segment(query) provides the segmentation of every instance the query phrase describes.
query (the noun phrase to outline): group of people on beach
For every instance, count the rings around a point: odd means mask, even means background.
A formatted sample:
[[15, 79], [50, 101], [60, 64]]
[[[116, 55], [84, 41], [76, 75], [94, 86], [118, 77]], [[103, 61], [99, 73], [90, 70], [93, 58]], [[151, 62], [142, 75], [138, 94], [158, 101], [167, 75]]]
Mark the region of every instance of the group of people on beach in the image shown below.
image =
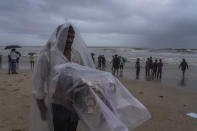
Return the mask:
[[106, 59], [104, 55], [99, 55], [98, 58], [98, 68], [104, 70], [105, 70], [106, 63]]
[[162, 77], [162, 72], [163, 64], [162, 59], [159, 59], [159, 63], [157, 59], [155, 59], [154, 63], [151, 56], [150, 58], [147, 58], [146, 65], [146, 76], [149, 76], [150, 75], [150, 71], [151, 73], [153, 78], [161, 79]]
[[[154, 62], [151, 56], [149, 59], [148, 57], [145, 63], [145, 73], [146, 77], [150, 77], [151, 75], [152, 79], [160, 79], [162, 78], [162, 74], [163, 64], [162, 59], [158, 59], [160, 60], [158, 61], [157, 57]], [[140, 67], [140, 58], [137, 58], [136, 63], [136, 67], [135, 65], [136, 69], [136, 79], [139, 79]]]
[[[11, 51], [8, 55], [8, 74], [18, 74], [18, 72], [16, 71], [19, 65], [21, 54], [21, 53], [14, 48], [12, 49], [11, 50]], [[29, 59], [31, 67], [31, 69], [34, 69], [35, 58], [34, 55], [29, 55]]]
[[112, 69], [111, 67], [112, 73], [113, 75], [117, 75], [118, 77], [119, 74], [119, 70], [120, 72], [120, 73], [123, 71], [124, 67], [124, 63], [126, 62], [125, 59], [124, 60], [122, 56], [118, 56], [116, 53], [113, 57], [112, 55], [112, 62], [111, 60], [112, 65]]
[[[125, 59], [124, 60], [122, 56], [119, 56], [116, 54], [112, 56], [112, 59], [110, 63], [112, 64], [112, 65], [111, 69], [113, 74], [118, 76], [120, 70], [121, 73], [122, 72], [124, 67], [124, 63], [126, 62]], [[106, 59], [104, 55], [98, 55], [98, 64], [97, 69], [104, 70], [105, 70], [106, 64]], [[95, 62], [94, 53], [91, 53], [92, 58], [95, 64]]]
[[[146, 77], [152, 76], [152, 78], [159, 79], [163, 78], [162, 77], [162, 72], [163, 64], [162, 59], [159, 59], [159, 63], [157, 59], [155, 59], [154, 63], [152, 57], [148, 58], [147, 57], [146, 66], [145, 64]], [[122, 72], [124, 68], [125, 62], [126, 62], [125, 59], [124, 60], [122, 56], [118, 56], [117, 54], [113, 56], [112, 57], [112, 62], [111, 60], [112, 66], [112, 72], [113, 74], [118, 76], [119, 75], [119, 71]], [[135, 65], [136, 71], [136, 79], [139, 79], [139, 76], [141, 67], [140, 62], [140, 58], [137, 58]]]
[[[151, 56], [146, 60], [145, 65], [145, 74], [146, 78], [148, 78], [160, 80], [162, 79], [162, 77], [163, 63], [161, 57], [160, 59], [156, 58], [153, 60], [152, 56]], [[112, 59], [110, 63], [112, 64], [111, 71], [112, 69], [112, 74], [116, 76], [119, 76], [120, 73], [122, 73], [126, 61], [125, 60], [123, 57], [124, 56], [120, 56], [116, 54], [112, 56]], [[106, 59], [104, 55], [99, 55], [98, 58], [98, 69], [100, 69], [104, 70], [106, 66]], [[136, 79], [139, 79], [140, 71], [141, 69], [140, 58], [137, 58], [135, 63], [136, 75]], [[181, 69], [183, 76], [184, 77], [186, 69], [188, 69], [188, 65], [185, 59], [183, 59], [179, 66], [180, 70]]]
[[[153, 61], [152, 57], [148, 58], [147, 58], [145, 66], [146, 77], [150, 77], [151, 75], [152, 79], [161, 79], [162, 77], [163, 64], [162, 59], [158, 59], [160, 60], [158, 61], [157, 57], [153, 63]], [[183, 75], [183, 77], [184, 77], [186, 69], [190, 69], [188, 67], [188, 65], [185, 59], [182, 59], [182, 61], [179, 66], [179, 69], [180, 67]], [[136, 66], [136, 78], [139, 78], [140, 66], [140, 61], [139, 63], [140, 59], [138, 58], [137, 57]]]

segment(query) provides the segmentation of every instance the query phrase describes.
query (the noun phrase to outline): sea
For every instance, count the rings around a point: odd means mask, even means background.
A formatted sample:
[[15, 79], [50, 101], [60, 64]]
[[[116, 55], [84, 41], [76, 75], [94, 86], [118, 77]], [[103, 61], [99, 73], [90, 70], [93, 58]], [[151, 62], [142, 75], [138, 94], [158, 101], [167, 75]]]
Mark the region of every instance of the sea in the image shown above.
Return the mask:
[[[96, 61], [99, 55], [104, 55], [106, 58], [107, 62], [107, 66], [106, 71], [111, 72], [111, 64], [112, 56], [116, 54], [120, 56], [124, 56], [127, 57], [128, 61], [125, 65], [125, 68], [122, 75], [121, 76], [125, 78], [125, 79], [134, 80], [136, 79], [135, 74], [135, 62], [137, 58], [140, 58], [141, 66], [140, 77], [136, 80], [149, 81], [160, 82], [171, 86], [188, 89], [186, 90], [190, 91], [194, 91], [197, 92], [197, 49], [176, 49], [168, 48], [160, 49], [142, 48], [120, 47], [88, 47], [90, 53], [95, 53], [95, 57]], [[144, 72], [145, 72], [144, 68], [146, 59], [150, 57], [151, 55], [153, 59], [158, 59], [163, 59], [162, 60], [164, 64], [163, 71], [163, 75], [161, 80], [151, 80], [146, 78]], [[36, 60], [43, 46], [24, 46], [21, 48], [17, 48], [17, 49], [21, 54], [22, 55], [20, 59], [19, 69], [30, 69], [29, 58], [28, 53], [32, 52], [36, 53], [35, 56]], [[3, 69], [7, 69], [8, 67], [8, 55], [10, 51], [11, 50], [6, 50], [5, 51], [4, 46], [0, 46], [0, 54], [2, 57], [2, 63], [0, 68]], [[183, 79], [181, 72], [179, 68], [179, 65], [183, 58], [187, 61], [189, 66], [189, 70], [187, 72], [186, 70], [186, 75]]]

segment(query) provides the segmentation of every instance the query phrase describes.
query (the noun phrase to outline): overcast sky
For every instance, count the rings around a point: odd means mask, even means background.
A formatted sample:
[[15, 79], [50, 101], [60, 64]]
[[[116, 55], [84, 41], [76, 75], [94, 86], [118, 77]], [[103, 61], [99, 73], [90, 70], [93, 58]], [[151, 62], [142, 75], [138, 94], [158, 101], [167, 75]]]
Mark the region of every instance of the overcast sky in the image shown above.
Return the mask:
[[57, 26], [66, 22], [69, 21], [73, 22], [80, 32], [84, 40], [88, 46], [119, 46], [142, 47], [169, 48], [197, 48], [197, 0], [1, 0], [0, 5], [0, 45], [6, 45], [15, 43], [25, 45], [44, 45]]

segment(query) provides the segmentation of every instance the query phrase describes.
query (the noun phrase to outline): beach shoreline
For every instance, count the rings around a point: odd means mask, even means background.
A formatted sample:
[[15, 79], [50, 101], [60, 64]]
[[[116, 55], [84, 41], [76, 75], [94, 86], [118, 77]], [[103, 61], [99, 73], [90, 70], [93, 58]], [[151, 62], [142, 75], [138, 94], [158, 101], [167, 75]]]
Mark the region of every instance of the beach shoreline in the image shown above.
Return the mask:
[[[140, 64], [141, 68], [139, 80], [148, 81], [154, 81], [159, 83], [166, 84], [168, 85], [169, 83], [175, 87], [183, 88], [188, 90], [192, 92], [197, 92], [197, 88], [195, 86], [197, 83], [196, 79], [197, 77], [197, 50], [195, 49], [176, 49], [166, 48], [160, 49], [148, 48], [136, 48], [118, 47], [120, 48], [112, 47], [88, 47], [90, 53], [94, 53], [95, 55], [96, 67], [97, 65], [97, 57], [100, 55], [105, 55], [106, 61], [106, 69], [105, 71], [111, 72], [111, 64], [112, 56], [116, 54], [118, 55], [127, 57], [128, 60], [129, 61], [125, 63], [125, 68], [122, 74], [123, 78], [125, 79], [132, 80], [136, 80], [135, 71], [136, 73], [135, 67], [135, 63], [137, 58], [140, 58]], [[162, 59], [164, 66], [163, 64], [162, 79], [160, 80], [155, 80], [147, 79], [145, 76], [145, 63], [146, 59], [150, 57], [151, 55], [153, 58], [153, 62], [156, 58], [158, 59]], [[39, 53], [44, 46], [24, 46], [21, 48], [17, 48], [18, 51], [21, 52], [22, 56], [20, 58], [18, 69], [31, 69], [28, 52], [35, 52], [35, 61], [37, 60]], [[11, 50], [5, 50], [3, 46], [0, 46], [0, 52], [2, 55], [2, 64], [0, 64], [0, 69], [7, 69], [8, 67], [8, 56], [7, 56], [10, 51]], [[182, 58], [185, 58], [188, 63], [190, 69], [186, 71], [186, 74], [184, 78], [182, 77], [182, 73], [180, 69], [179, 70], [179, 65], [182, 60]]]
[[[177, 87], [186, 89], [192, 92], [196, 92], [197, 94], [197, 89], [195, 85], [197, 85], [196, 77], [197, 71], [197, 66], [195, 65], [189, 65], [189, 70], [186, 70], [185, 76], [183, 79], [181, 70], [179, 69], [179, 65], [175, 64], [172, 64], [164, 63], [162, 74], [162, 79], [160, 80], [153, 79], [150, 77], [146, 77], [145, 74], [145, 63], [143, 62], [140, 63], [141, 66], [139, 78], [140, 81], [145, 81], [150, 82], [154, 81], [154, 82], [163, 84], [168, 85], [172, 85], [172, 87]], [[136, 75], [135, 62], [126, 62], [122, 73], [118, 73], [120, 74], [119, 77], [124, 79], [131, 80], [136, 80]], [[18, 67], [20, 71], [21, 70], [30, 70], [30, 64], [29, 62], [23, 63], [25, 62], [20, 62]], [[106, 63], [106, 67], [104, 71], [111, 72], [111, 65], [110, 61], [107, 61]], [[8, 70], [7, 67], [9, 65], [5, 65], [4, 63], [4, 68], [1, 70]], [[98, 65], [96, 60], [96, 62], [96, 68]]]

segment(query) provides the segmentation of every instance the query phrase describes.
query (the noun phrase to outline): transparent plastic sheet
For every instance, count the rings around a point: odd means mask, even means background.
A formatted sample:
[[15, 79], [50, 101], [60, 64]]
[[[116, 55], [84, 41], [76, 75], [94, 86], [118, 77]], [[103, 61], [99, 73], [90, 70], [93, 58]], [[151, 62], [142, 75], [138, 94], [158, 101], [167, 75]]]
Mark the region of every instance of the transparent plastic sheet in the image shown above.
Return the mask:
[[62, 105], [68, 108], [72, 106], [71, 105], [68, 106], [68, 101], [72, 101], [73, 108], [77, 113], [84, 124], [87, 130], [92, 131], [127, 131], [132, 129], [141, 124], [145, 121], [151, 118], [151, 116], [148, 111], [137, 99], [133, 97], [127, 89], [121, 84], [119, 80], [114, 77], [109, 73], [83, 66], [73, 63], [68, 63], [60, 65], [55, 67], [58, 73], [53, 79], [50, 92], [51, 97], [54, 103]]
[[[45, 46], [41, 51], [39, 54], [34, 70], [34, 74], [32, 92], [32, 99], [30, 113], [30, 131], [53, 131], [52, 109], [51, 105], [53, 100], [50, 96], [49, 94], [51, 85], [52, 78], [56, 75], [56, 71], [54, 70], [54, 66], [69, 62], [65, 56], [63, 54], [66, 42], [68, 30], [69, 26], [72, 25], [74, 30], [75, 30], [75, 36], [72, 47], [71, 60], [73, 62], [86, 66], [93, 68], [95, 68], [94, 62], [93, 62], [89, 52], [85, 43], [80, 36], [79, 32], [73, 24], [69, 23], [65, 23], [65, 24], [58, 26], [58, 27], [52, 34]], [[38, 106], [36, 102], [37, 99], [44, 99], [47, 107], [48, 109], [48, 120], [45, 121], [41, 120], [40, 113]]]

